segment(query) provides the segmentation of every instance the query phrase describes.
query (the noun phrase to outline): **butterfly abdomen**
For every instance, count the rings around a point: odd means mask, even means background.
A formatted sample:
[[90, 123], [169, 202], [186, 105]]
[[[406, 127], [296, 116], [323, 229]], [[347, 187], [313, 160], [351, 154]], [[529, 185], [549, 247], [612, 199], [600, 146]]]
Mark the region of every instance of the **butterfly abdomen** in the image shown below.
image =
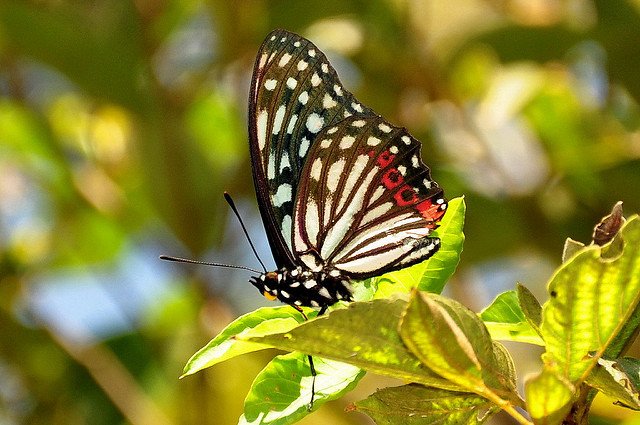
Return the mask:
[[277, 271], [267, 272], [251, 278], [250, 282], [267, 298], [273, 300], [277, 299], [284, 303], [294, 306], [319, 307], [327, 307], [339, 301], [352, 301], [350, 278], [334, 268], [325, 268], [319, 271], [312, 271], [300, 266], [292, 270], [282, 269]]

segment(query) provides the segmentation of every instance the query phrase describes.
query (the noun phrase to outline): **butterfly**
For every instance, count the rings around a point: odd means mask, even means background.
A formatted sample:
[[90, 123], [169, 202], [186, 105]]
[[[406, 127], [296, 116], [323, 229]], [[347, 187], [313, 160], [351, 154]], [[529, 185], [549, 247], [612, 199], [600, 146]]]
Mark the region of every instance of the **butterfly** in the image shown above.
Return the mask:
[[337, 301], [352, 301], [351, 281], [364, 279], [409, 266], [429, 258], [439, 250], [442, 241], [431, 234], [446, 211], [447, 203], [443, 191], [431, 177], [429, 168], [421, 161], [421, 144], [403, 128], [394, 126], [359, 101], [345, 89], [327, 58], [312, 42], [294, 33], [279, 28], [269, 34], [260, 48], [255, 62], [249, 97], [248, 125], [251, 161], [258, 204], [277, 269], [254, 276], [249, 280], [266, 298], [283, 302], [302, 312], [301, 306], [320, 308], [320, 314]]

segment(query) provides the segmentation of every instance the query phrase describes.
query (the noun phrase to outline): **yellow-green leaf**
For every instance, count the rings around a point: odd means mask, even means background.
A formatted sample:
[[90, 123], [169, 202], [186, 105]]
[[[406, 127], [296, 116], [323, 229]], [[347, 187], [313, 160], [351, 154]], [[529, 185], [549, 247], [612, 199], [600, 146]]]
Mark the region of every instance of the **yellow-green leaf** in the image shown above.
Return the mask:
[[560, 424], [570, 410], [575, 391], [571, 383], [551, 369], [545, 368], [540, 374], [528, 379], [525, 383], [525, 391], [528, 411], [536, 425], [553, 425]]
[[616, 258], [603, 258], [602, 254], [610, 245], [601, 246], [593, 245], [585, 248], [561, 266], [552, 278], [548, 287], [550, 298], [543, 308], [542, 335], [547, 345], [545, 361], [556, 366], [561, 374], [573, 382], [582, 382], [597, 362], [598, 358], [610, 347], [613, 355], [617, 355], [626, 344], [638, 325], [636, 310], [640, 301], [640, 219], [636, 216], [628, 221], [611, 244], [615, 244], [621, 237], [624, 243], [623, 251]]
[[436, 389], [413, 384], [396, 387], [391, 387], [380, 390], [363, 400], [357, 402], [349, 410], [361, 412], [371, 417], [377, 424], [394, 425], [431, 425], [436, 423], [443, 425], [476, 425], [482, 423], [496, 410], [496, 406], [484, 398], [468, 393], [462, 393]]

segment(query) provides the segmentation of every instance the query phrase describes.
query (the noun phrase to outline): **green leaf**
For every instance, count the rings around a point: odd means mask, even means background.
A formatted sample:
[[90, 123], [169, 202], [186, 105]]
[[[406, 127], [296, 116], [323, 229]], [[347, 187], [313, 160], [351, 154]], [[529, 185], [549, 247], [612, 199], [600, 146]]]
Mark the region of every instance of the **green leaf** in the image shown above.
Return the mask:
[[530, 343], [538, 345], [544, 345], [544, 343], [534, 328], [530, 324], [521, 308], [519, 301], [518, 294], [515, 290], [511, 290], [498, 295], [491, 305], [486, 308], [480, 313], [480, 317], [484, 322], [493, 339]]
[[[295, 423], [310, 413], [308, 407], [311, 399], [313, 380], [307, 355], [299, 353], [291, 353], [275, 357], [258, 375], [254, 381], [251, 389], [245, 400], [244, 412], [238, 423], [255, 425], [262, 424], [281, 425]], [[317, 374], [315, 381], [315, 393], [313, 410], [317, 410], [320, 406], [328, 401], [339, 398], [345, 393], [351, 390], [365, 374], [359, 368], [342, 363], [314, 357], [313, 361]]]
[[517, 375], [513, 359], [511, 355], [504, 345], [497, 341], [493, 341], [493, 349], [496, 360], [496, 363], [501, 371], [500, 378], [504, 380], [504, 386], [515, 392]]
[[460, 387], [436, 375], [419, 361], [405, 346], [399, 336], [397, 330], [401, 315], [407, 303], [401, 300], [375, 300], [367, 302], [353, 302], [345, 309], [335, 310], [327, 315], [308, 322], [288, 332], [260, 337], [246, 338], [250, 341], [289, 351], [299, 351], [315, 356], [346, 362], [372, 372], [430, 386], [461, 391]]
[[[494, 350], [493, 343], [485, 326], [478, 316], [459, 303], [435, 294], [421, 293], [416, 292], [407, 306], [400, 328], [400, 334], [404, 343], [422, 362], [439, 375], [470, 391], [486, 397], [498, 397], [508, 400], [514, 400], [518, 398], [514, 391], [514, 387], [509, 370], [504, 370], [504, 364], [500, 364]], [[502, 353], [501, 360], [505, 360]]]
[[615, 360], [608, 360], [600, 358], [597, 365], [587, 379], [587, 383], [591, 386], [598, 389], [611, 398], [617, 400], [617, 404], [621, 404], [634, 410], [640, 410], [640, 360], [633, 358], [627, 357]]
[[571, 408], [575, 390], [571, 383], [551, 369], [545, 368], [541, 373], [536, 376], [529, 379], [525, 382], [525, 390], [527, 405], [527, 409], [535, 424], [553, 425], [562, 423], [562, 421], [566, 416]]
[[547, 363], [556, 365], [561, 374], [573, 382], [582, 382], [596, 364], [599, 357], [606, 352], [609, 357], [615, 357], [615, 351], [621, 351], [627, 344], [636, 330], [639, 322], [638, 305], [640, 301], [640, 219], [635, 215], [624, 226], [611, 244], [615, 244], [618, 237], [624, 240], [624, 248], [620, 256], [613, 259], [602, 259], [601, 254], [609, 245], [602, 247], [595, 245], [589, 246], [561, 266], [552, 278], [548, 287], [550, 298], [543, 308], [543, 319], [541, 331], [548, 348], [544, 356]]
[[516, 288], [519, 305], [526, 318], [529, 323], [537, 333], [540, 333], [540, 327], [542, 320], [542, 308], [539, 302], [530, 290], [521, 284], [517, 284]]
[[255, 336], [278, 332], [288, 331], [298, 325], [303, 317], [289, 306], [264, 307], [239, 317], [230, 324], [211, 341], [192, 356], [185, 366], [182, 377], [189, 375], [226, 360], [246, 353], [265, 349], [270, 347], [236, 338], [242, 336]]
[[435, 423], [445, 425], [479, 424], [485, 421], [497, 407], [486, 399], [467, 393], [460, 393], [425, 387], [416, 383], [402, 386], [386, 388], [378, 391], [364, 400], [358, 401], [350, 410], [361, 412], [372, 418], [377, 424], [398, 425], [430, 425]]
[[567, 262], [569, 259], [579, 252], [584, 248], [585, 248], [585, 244], [579, 241], [576, 241], [570, 238], [566, 238], [563, 249], [562, 260], [563, 263]]
[[412, 289], [417, 288], [422, 291], [440, 293], [449, 279], [453, 274], [459, 262], [464, 242], [464, 235], [463, 230], [466, 207], [463, 196], [449, 200], [448, 209], [439, 226], [432, 235], [441, 238], [441, 247], [437, 253], [427, 260], [413, 266], [389, 273], [375, 279], [378, 288], [374, 298], [387, 298], [396, 293], [410, 293]]

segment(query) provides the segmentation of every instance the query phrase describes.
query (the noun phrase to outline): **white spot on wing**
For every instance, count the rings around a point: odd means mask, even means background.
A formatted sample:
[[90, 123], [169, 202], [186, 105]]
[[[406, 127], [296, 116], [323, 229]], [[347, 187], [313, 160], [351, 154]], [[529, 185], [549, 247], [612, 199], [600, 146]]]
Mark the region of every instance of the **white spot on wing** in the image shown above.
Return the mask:
[[316, 53], [315, 49], [311, 49], [308, 51], [308, 55], [311, 57], [315, 57]]
[[269, 156], [268, 160], [267, 173], [267, 178], [272, 181], [275, 177], [275, 156], [273, 151]]
[[308, 116], [308, 117], [306, 121], [306, 126], [309, 131], [314, 134], [319, 132], [322, 128], [324, 124], [324, 118], [317, 114], [318, 113], [313, 113]]
[[324, 149], [328, 148], [331, 145], [332, 139], [328, 138], [324, 138], [320, 143], [320, 147]]
[[315, 72], [312, 76], [311, 80], [312, 86], [317, 87], [322, 81], [321, 77], [316, 73]]
[[363, 111], [362, 105], [361, 105], [358, 103], [352, 102], [351, 107], [356, 111], [362, 113]]
[[345, 159], [340, 159], [330, 165], [327, 175], [327, 187], [330, 192], [335, 192], [337, 188], [338, 184], [343, 173], [344, 167], [346, 163]]
[[295, 113], [294, 115], [292, 115], [287, 128], [287, 132], [288, 134], [292, 134], [296, 124], [298, 117], [297, 113], [296, 115]]
[[343, 94], [342, 89], [338, 84], [334, 84], [334, 88], [333, 86], [335, 92], [338, 96], [342, 96]]
[[316, 181], [319, 181], [321, 176], [322, 166], [322, 162], [320, 158], [316, 158], [312, 164], [310, 175], [311, 178]]
[[284, 151], [281, 158], [280, 163], [280, 173], [282, 173], [285, 168], [290, 168], [290, 164], [288, 152]]
[[281, 58], [278, 64], [281, 67], [285, 66], [290, 60], [291, 59], [291, 55], [287, 53], [285, 53]]
[[259, 66], [259, 69], [265, 68], [264, 67], [267, 61], [268, 55], [265, 53], [261, 56], [260, 60], [258, 68]]
[[286, 83], [288, 88], [294, 90], [297, 85], [297, 80], [291, 77], [289, 77]]
[[342, 149], [347, 149], [351, 147], [355, 141], [355, 138], [351, 136], [344, 136], [341, 140], [339, 146]]
[[278, 134], [281, 128], [286, 109], [285, 105], [281, 105], [278, 109], [275, 116], [274, 121], [273, 134], [276, 135]]
[[307, 203], [305, 222], [305, 228], [308, 238], [308, 239], [312, 246], [317, 246], [317, 238], [319, 231], [319, 215], [318, 206], [314, 199], [310, 198]]
[[355, 120], [357, 121], [353, 121], [351, 125], [355, 127], [361, 128], [362, 127], [366, 124], [364, 120]]
[[321, 287], [319, 291], [318, 290], [318, 294], [324, 297], [325, 298], [330, 299], [331, 297], [330, 293], [329, 292], [326, 287]]
[[308, 62], [304, 61], [305, 60], [301, 60], [297, 63], [297, 67], [298, 71], [302, 71], [306, 69], [308, 66]]
[[370, 146], [376, 146], [382, 141], [378, 138], [373, 136], [369, 136], [367, 140], [367, 144]]
[[412, 158], [412, 166], [414, 167], [418, 167], [419, 165], [419, 160], [417, 156], [415, 154]]
[[411, 139], [407, 136], [402, 136], [401, 139], [406, 145], [410, 145], [411, 141]]
[[323, 63], [321, 66], [321, 68], [324, 73], [328, 73], [329, 70], [328, 65], [327, 63]]
[[299, 48], [301, 44], [300, 41], [296, 41], [294, 44], [294, 47], [298, 48], [298, 46]]
[[285, 242], [289, 248], [290, 250], [291, 248], [291, 239], [292, 223], [291, 216], [289, 215], [285, 215], [282, 220], [281, 227], [283, 237]]
[[258, 114], [256, 121], [256, 130], [259, 148], [260, 150], [264, 150], [266, 142], [266, 137], [268, 118], [268, 114], [267, 110], [261, 110]]
[[275, 194], [272, 196], [273, 200], [273, 205], [278, 207], [291, 200], [292, 193], [292, 189], [291, 185], [287, 183], [282, 183], [278, 188]]
[[333, 134], [337, 132], [338, 128], [339, 127], [334, 127], [330, 128], [327, 132], [327, 134]]
[[379, 129], [385, 133], [387, 133], [391, 132], [391, 127], [388, 125], [384, 123], [380, 123], [378, 126]]
[[328, 93], [325, 93], [325, 95], [323, 99], [323, 106], [325, 109], [329, 109], [334, 107], [338, 104], [337, 103]]
[[402, 165], [399, 165], [397, 168], [401, 175], [406, 175], [406, 167]]
[[273, 79], [269, 79], [265, 81], [264, 85], [265, 89], [269, 91], [273, 91], [275, 88], [277, 84], [277, 80]]
[[301, 140], [299, 148], [299, 157], [302, 158], [306, 155], [307, 152], [310, 145], [310, 140], [305, 137]]
[[298, 99], [301, 104], [304, 105], [308, 102], [309, 96], [307, 91], [303, 91], [299, 96]]
[[390, 152], [395, 155], [395, 153], [396, 155], [399, 151], [398, 147], [394, 145], [393, 147], [392, 145], [389, 149]]
[[309, 254], [304, 254], [300, 256], [300, 258], [307, 266], [311, 271], [319, 271], [322, 269], [322, 265], [317, 263], [317, 260], [315, 255]]
[[371, 204], [381, 197], [385, 192], [385, 187], [383, 186], [378, 186], [374, 192], [370, 199], [369, 204]]

